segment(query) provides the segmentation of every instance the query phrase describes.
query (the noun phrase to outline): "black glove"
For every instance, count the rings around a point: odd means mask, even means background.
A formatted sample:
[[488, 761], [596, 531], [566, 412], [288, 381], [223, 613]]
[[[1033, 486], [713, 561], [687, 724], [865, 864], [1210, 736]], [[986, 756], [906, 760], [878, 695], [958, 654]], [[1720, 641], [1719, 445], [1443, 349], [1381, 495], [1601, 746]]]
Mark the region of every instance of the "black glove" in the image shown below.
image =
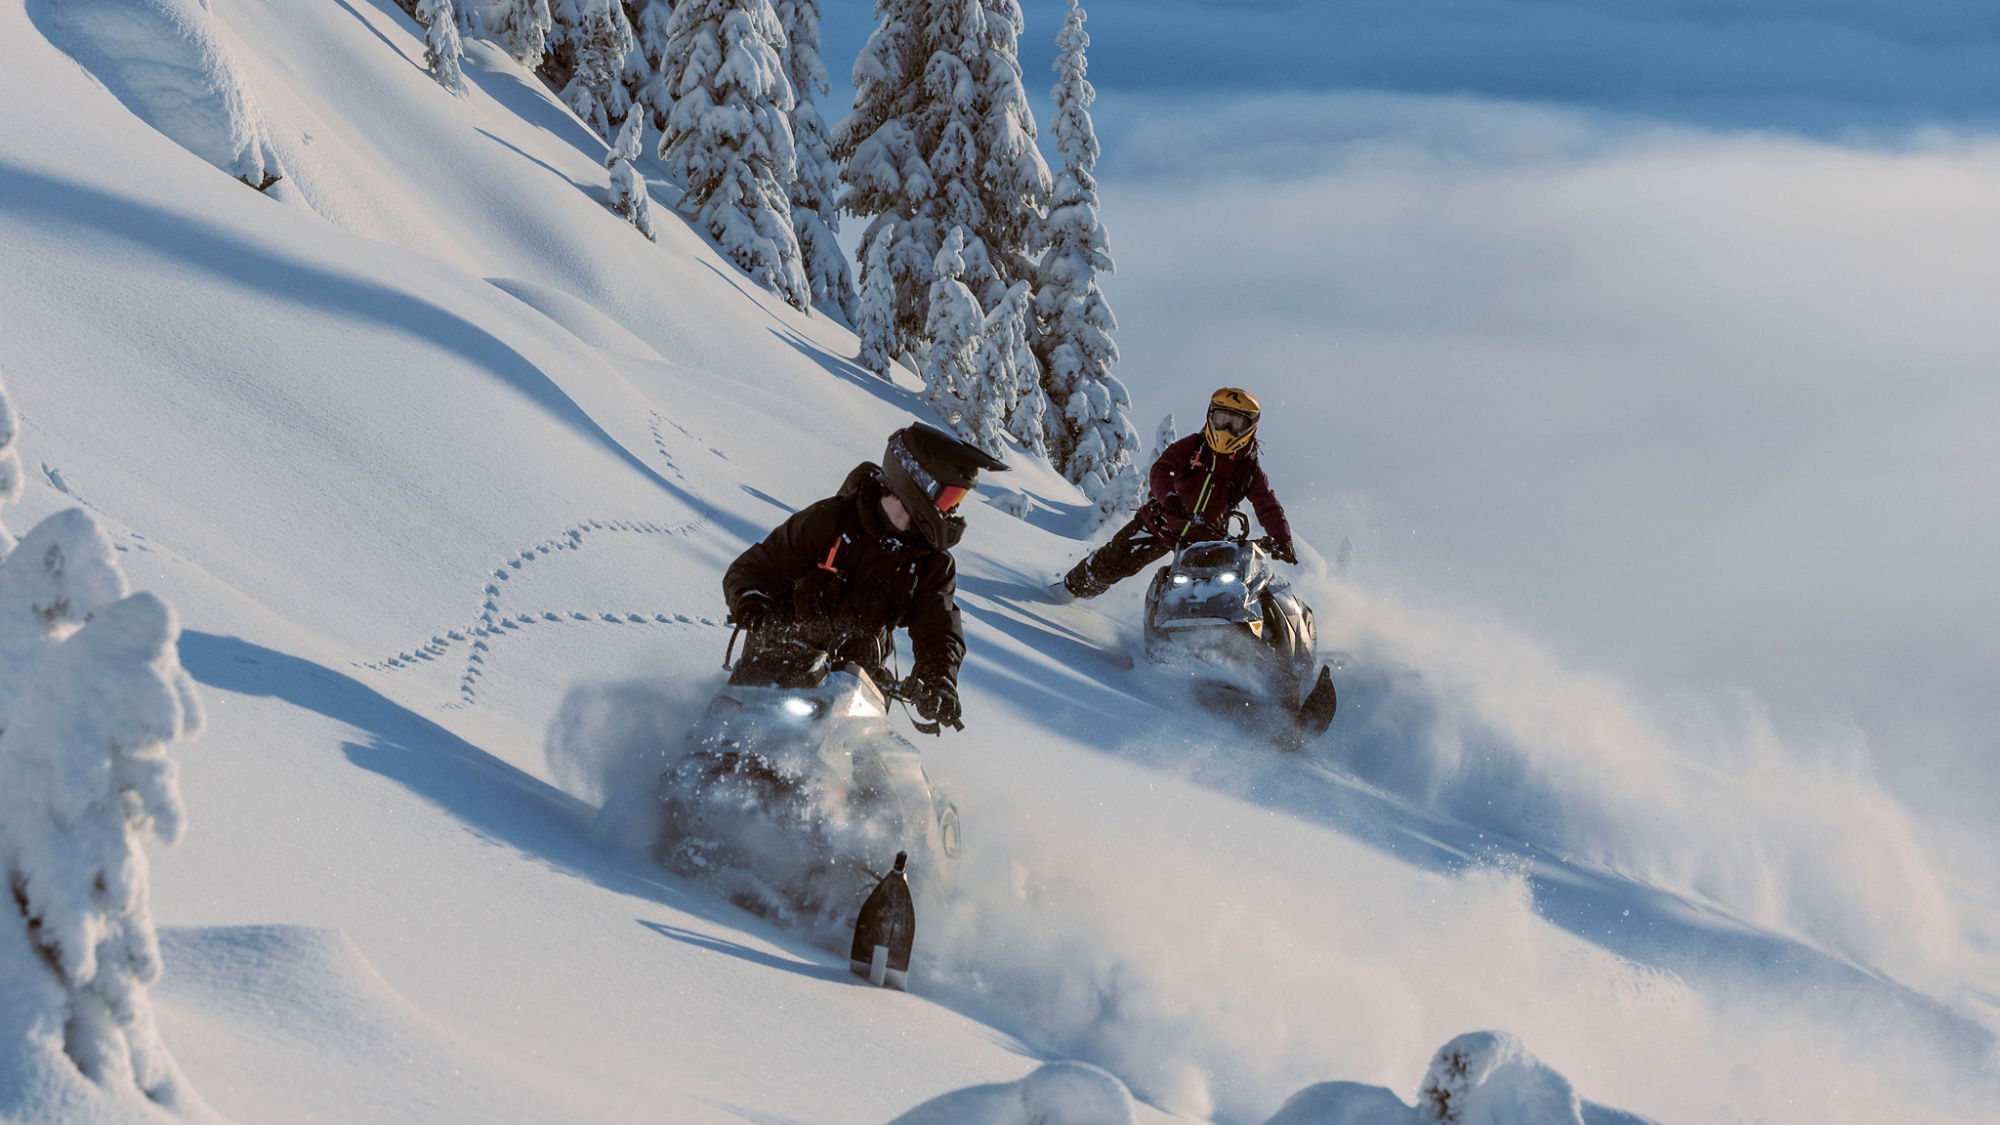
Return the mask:
[[769, 597], [758, 591], [749, 591], [740, 596], [732, 612], [732, 620], [738, 628], [748, 631], [756, 631], [771, 623], [775, 614], [774, 604]]
[[918, 713], [922, 718], [955, 728], [959, 726], [962, 716], [962, 707], [954, 684], [948, 680], [940, 677], [925, 677], [917, 681], [914, 704]]
[[1298, 561], [1293, 542], [1288, 539], [1272, 539], [1267, 542], [1270, 556], [1279, 561], [1296, 565]]

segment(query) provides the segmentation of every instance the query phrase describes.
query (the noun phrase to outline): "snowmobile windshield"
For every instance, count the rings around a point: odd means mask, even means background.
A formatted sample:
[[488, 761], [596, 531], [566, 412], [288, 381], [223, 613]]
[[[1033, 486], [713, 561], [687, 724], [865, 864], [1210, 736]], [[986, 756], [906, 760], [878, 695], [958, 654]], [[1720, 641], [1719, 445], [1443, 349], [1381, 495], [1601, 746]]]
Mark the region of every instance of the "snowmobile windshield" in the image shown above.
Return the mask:
[[729, 683], [744, 686], [767, 686], [790, 690], [805, 690], [816, 688], [826, 680], [832, 666], [829, 656], [824, 651], [796, 641], [777, 640], [748, 645], [732, 672]]
[[1186, 568], [1195, 569], [1210, 569], [1230, 567], [1237, 563], [1237, 551], [1233, 545], [1218, 543], [1192, 545], [1181, 554], [1181, 565]]

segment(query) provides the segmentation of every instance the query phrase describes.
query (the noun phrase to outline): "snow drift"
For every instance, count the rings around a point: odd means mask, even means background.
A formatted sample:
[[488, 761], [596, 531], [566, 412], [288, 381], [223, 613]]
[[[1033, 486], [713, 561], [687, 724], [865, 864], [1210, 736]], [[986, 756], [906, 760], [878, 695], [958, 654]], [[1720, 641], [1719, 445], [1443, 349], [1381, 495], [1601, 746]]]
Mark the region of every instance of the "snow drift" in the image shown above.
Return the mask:
[[1117, 1078], [1095, 1067], [1076, 1062], [1054, 1062], [1045, 1064], [1017, 1082], [964, 1089], [936, 1098], [895, 1119], [890, 1125], [1130, 1125], [1134, 1108], [1130, 1094]]
[[138, 117], [183, 147], [228, 174], [261, 191], [284, 175], [265, 137], [264, 127], [248, 86], [205, 0], [32, 0], [29, 12], [49, 40], [72, 56]]

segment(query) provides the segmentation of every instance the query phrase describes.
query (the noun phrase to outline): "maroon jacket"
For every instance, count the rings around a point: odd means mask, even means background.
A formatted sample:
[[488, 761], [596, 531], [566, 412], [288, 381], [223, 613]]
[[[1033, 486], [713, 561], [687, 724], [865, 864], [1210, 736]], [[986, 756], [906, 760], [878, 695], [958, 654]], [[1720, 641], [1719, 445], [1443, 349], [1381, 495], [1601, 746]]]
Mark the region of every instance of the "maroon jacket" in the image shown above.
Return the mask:
[[1185, 537], [1190, 522], [1163, 510], [1162, 500], [1176, 495], [1194, 517], [1220, 527], [1226, 514], [1248, 498], [1265, 533], [1276, 540], [1290, 540], [1291, 534], [1282, 508], [1258, 462], [1255, 441], [1233, 454], [1218, 454], [1210, 448], [1199, 431], [1168, 446], [1153, 465], [1150, 475], [1151, 501], [1141, 509], [1140, 517], [1152, 533], [1175, 542]]

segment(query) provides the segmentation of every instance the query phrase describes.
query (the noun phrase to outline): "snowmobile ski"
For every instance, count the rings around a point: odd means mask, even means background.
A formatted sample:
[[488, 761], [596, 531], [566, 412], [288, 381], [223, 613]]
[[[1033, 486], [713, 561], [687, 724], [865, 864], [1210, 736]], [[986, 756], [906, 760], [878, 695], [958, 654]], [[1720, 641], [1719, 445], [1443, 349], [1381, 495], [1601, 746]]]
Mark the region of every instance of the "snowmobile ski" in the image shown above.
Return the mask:
[[1281, 749], [1295, 751], [1324, 733], [1328, 729], [1337, 709], [1337, 696], [1329, 667], [1322, 666], [1317, 681], [1291, 722], [1279, 735], [1277, 741]]
[[863, 905], [856, 924], [850, 962], [850, 970], [877, 986], [906, 991], [915, 927], [914, 907], [906, 874], [907, 852], [898, 852], [892, 871], [883, 877]]

